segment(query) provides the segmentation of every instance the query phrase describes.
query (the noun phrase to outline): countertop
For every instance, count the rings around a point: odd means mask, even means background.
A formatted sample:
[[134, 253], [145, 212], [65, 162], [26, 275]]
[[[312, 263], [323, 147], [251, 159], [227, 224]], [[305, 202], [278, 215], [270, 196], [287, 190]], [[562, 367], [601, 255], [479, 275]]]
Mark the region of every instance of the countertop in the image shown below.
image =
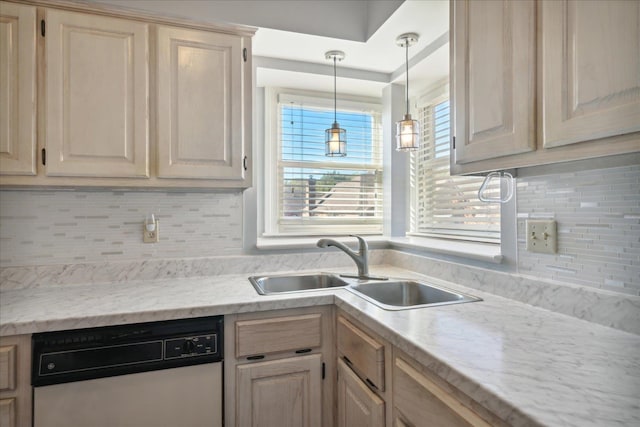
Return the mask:
[[259, 296], [249, 283], [245, 274], [66, 286], [45, 286], [2, 292], [0, 296], [0, 336], [118, 324], [321, 305], [335, 304], [377, 332], [386, 339], [512, 425], [585, 426], [638, 426], [640, 420], [640, 336], [552, 312], [394, 267], [379, 266], [371, 270], [374, 275], [414, 278], [442, 285], [481, 297], [484, 301], [411, 310], [385, 311], [344, 289], [325, 290], [274, 296]]

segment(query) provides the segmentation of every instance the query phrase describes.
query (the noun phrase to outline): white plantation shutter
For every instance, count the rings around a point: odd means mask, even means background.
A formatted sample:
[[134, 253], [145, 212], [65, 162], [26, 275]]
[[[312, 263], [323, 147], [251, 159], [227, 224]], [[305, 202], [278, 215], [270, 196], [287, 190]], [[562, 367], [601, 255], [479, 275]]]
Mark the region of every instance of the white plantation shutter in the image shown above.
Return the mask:
[[347, 157], [325, 157], [325, 129], [330, 128], [334, 120], [333, 100], [280, 94], [277, 107], [278, 139], [277, 174], [278, 196], [277, 229], [280, 234], [347, 233], [355, 232], [370, 233], [382, 233], [382, 143], [379, 107], [371, 104], [338, 102], [337, 121], [346, 132], [347, 142]]
[[[411, 226], [413, 235], [500, 243], [500, 208], [499, 204], [481, 202], [476, 195], [484, 177], [450, 176], [449, 162], [450, 142], [450, 117], [449, 100], [441, 99], [431, 104], [418, 108], [417, 116], [422, 126], [423, 137], [420, 149], [412, 154], [411, 161], [412, 206], [411, 211]], [[487, 190], [487, 196], [494, 197], [499, 196], [499, 187], [495, 185]]]

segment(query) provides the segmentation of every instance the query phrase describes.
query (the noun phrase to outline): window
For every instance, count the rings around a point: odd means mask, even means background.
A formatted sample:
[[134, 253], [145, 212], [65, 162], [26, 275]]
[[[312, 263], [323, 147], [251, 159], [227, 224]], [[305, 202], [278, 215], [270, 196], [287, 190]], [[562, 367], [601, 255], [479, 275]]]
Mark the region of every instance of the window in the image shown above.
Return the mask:
[[[417, 115], [422, 127], [423, 136], [421, 148], [411, 155], [411, 234], [421, 236], [495, 243], [500, 243], [500, 205], [480, 202], [476, 195], [484, 177], [474, 177], [450, 176], [449, 160], [450, 144], [450, 114], [449, 101], [446, 96], [440, 96], [417, 109]], [[498, 197], [500, 188], [496, 185], [488, 189], [487, 195]]]
[[278, 92], [268, 101], [276, 105], [271, 117], [274, 161], [265, 161], [270, 184], [270, 189], [265, 188], [265, 207], [269, 217], [265, 224], [265, 235], [311, 235], [321, 233], [344, 234], [355, 233], [382, 233], [382, 145], [380, 105], [342, 100], [338, 101], [337, 121], [347, 134], [347, 157], [325, 157], [325, 131], [334, 122], [333, 98]]

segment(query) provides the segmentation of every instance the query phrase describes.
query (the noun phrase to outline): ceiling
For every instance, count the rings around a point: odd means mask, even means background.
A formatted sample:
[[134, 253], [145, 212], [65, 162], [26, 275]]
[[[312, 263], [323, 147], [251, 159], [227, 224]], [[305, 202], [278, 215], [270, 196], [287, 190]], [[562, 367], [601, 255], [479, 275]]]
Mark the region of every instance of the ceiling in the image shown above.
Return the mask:
[[137, 9], [161, 14], [214, 23], [223, 22], [256, 26], [258, 30], [253, 41], [254, 62], [257, 67], [256, 86], [274, 86], [323, 91], [333, 91], [333, 63], [325, 58], [325, 52], [331, 50], [343, 50], [347, 57], [338, 64], [337, 91], [343, 93], [379, 97], [383, 88], [390, 83], [404, 83], [405, 50], [396, 45], [396, 38], [407, 31], [420, 34], [419, 42], [409, 48], [410, 66], [410, 89], [413, 94], [447, 77], [449, 72], [448, 30], [449, 26], [449, 0], [212, 0], [88, 0], [116, 5], [128, 9]]

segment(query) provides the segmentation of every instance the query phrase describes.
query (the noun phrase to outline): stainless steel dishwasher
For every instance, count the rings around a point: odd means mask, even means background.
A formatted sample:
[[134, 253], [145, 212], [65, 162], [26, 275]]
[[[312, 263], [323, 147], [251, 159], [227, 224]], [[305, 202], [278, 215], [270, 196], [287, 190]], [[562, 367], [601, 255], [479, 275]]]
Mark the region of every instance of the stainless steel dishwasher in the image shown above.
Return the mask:
[[170, 426], [193, 427], [218, 427], [222, 425], [223, 415], [222, 402], [223, 316], [210, 317], [33, 334], [32, 383], [34, 390], [34, 427], [152, 427]]

